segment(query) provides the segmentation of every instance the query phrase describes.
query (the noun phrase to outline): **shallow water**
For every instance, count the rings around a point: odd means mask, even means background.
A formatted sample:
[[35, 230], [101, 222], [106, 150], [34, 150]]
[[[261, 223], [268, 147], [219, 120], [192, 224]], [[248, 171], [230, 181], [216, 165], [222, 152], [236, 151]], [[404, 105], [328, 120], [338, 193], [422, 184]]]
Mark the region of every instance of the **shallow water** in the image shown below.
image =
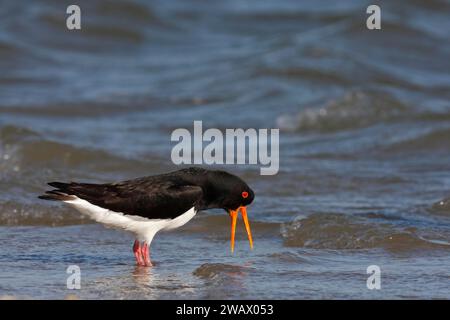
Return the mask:
[[[366, 4], [360, 1], [266, 1], [262, 2], [224, 1], [128, 1], [82, 1], [82, 32], [68, 32], [65, 28], [65, 8], [57, 1], [45, 0], [38, 3], [3, 1], [0, 13], [0, 224], [0, 297], [33, 298], [193, 299], [200, 298], [346, 298], [450, 298], [450, 38], [449, 1], [382, 1], [382, 31], [365, 30]], [[194, 120], [203, 120], [203, 128], [280, 128], [280, 172], [274, 176], [260, 176], [258, 166], [224, 166], [245, 179], [256, 192], [255, 202], [248, 209], [256, 246], [251, 252], [240, 222], [235, 255], [229, 253], [229, 218], [220, 211], [203, 212], [178, 231], [158, 234], [152, 245], [153, 269], [135, 268], [131, 248], [133, 237], [91, 223], [70, 208], [37, 199], [48, 180], [108, 182], [172, 170], [170, 133], [178, 127], [192, 129]], [[81, 291], [66, 289], [67, 267], [74, 264], [82, 269]], [[367, 290], [367, 266], [378, 265], [381, 269], [381, 290]]]

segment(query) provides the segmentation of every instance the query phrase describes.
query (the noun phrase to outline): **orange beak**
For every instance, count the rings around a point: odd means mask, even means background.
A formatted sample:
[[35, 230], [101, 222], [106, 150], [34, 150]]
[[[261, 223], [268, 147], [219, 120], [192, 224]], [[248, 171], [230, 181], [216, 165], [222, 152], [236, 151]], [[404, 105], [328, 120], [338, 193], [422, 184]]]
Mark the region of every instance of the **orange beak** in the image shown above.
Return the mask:
[[250, 227], [248, 220], [247, 214], [246, 207], [242, 206], [235, 210], [230, 210], [231, 224], [231, 251], [233, 254], [234, 250], [235, 234], [238, 211], [241, 210], [241, 212], [244, 222], [248, 237], [250, 245], [250, 248], [253, 249], [253, 242]]

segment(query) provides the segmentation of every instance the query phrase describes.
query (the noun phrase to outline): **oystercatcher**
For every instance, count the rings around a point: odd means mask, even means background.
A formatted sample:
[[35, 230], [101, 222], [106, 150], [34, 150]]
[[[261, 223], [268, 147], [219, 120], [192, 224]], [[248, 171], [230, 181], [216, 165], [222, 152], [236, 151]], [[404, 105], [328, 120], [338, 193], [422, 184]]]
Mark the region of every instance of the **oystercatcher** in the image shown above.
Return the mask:
[[182, 226], [194, 217], [199, 210], [218, 208], [226, 210], [231, 218], [231, 251], [234, 252], [234, 245], [235, 231], [238, 212], [241, 211], [251, 248], [253, 244], [246, 208], [254, 199], [254, 191], [240, 178], [224, 171], [209, 170], [193, 167], [164, 174], [139, 178], [116, 183], [103, 184], [51, 182], [47, 184], [57, 189], [49, 191], [38, 197], [42, 199], [63, 201], [94, 220], [107, 226], [132, 232], [136, 237], [133, 247], [136, 263], [141, 266], [152, 266], [150, 259], [150, 244], [156, 233], [161, 230], [170, 230]]

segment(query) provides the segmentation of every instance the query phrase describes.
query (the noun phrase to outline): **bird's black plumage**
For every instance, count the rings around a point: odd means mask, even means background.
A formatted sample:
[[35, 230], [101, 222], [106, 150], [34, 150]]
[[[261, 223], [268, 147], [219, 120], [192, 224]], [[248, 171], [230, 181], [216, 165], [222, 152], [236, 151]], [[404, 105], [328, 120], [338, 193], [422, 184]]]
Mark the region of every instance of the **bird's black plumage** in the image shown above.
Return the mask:
[[[244, 181], [237, 177], [224, 171], [216, 171], [199, 168], [188, 168], [164, 174], [134, 179], [116, 183], [98, 184], [70, 182], [72, 183], [54, 182], [49, 183], [55, 190], [47, 191], [45, 195], [39, 197], [48, 200], [69, 200], [75, 196], [98, 206], [127, 215], [136, 215], [151, 219], [172, 219], [184, 213], [194, 206], [196, 210], [212, 208], [235, 209], [242, 205], [250, 204], [255, 196], [253, 192]], [[248, 197], [242, 198], [242, 192], [248, 192]]]

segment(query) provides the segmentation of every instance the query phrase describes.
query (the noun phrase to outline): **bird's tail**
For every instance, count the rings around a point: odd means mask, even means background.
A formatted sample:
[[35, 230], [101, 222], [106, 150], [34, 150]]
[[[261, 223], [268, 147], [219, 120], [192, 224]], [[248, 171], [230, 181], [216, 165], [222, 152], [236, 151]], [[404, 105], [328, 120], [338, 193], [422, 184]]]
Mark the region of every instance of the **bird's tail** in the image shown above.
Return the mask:
[[76, 198], [74, 195], [67, 194], [67, 188], [69, 185], [68, 183], [56, 182], [51, 182], [47, 184], [57, 189], [46, 191], [45, 194], [38, 196], [38, 198], [46, 200], [61, 201], [63, 201], [72, 200]]

